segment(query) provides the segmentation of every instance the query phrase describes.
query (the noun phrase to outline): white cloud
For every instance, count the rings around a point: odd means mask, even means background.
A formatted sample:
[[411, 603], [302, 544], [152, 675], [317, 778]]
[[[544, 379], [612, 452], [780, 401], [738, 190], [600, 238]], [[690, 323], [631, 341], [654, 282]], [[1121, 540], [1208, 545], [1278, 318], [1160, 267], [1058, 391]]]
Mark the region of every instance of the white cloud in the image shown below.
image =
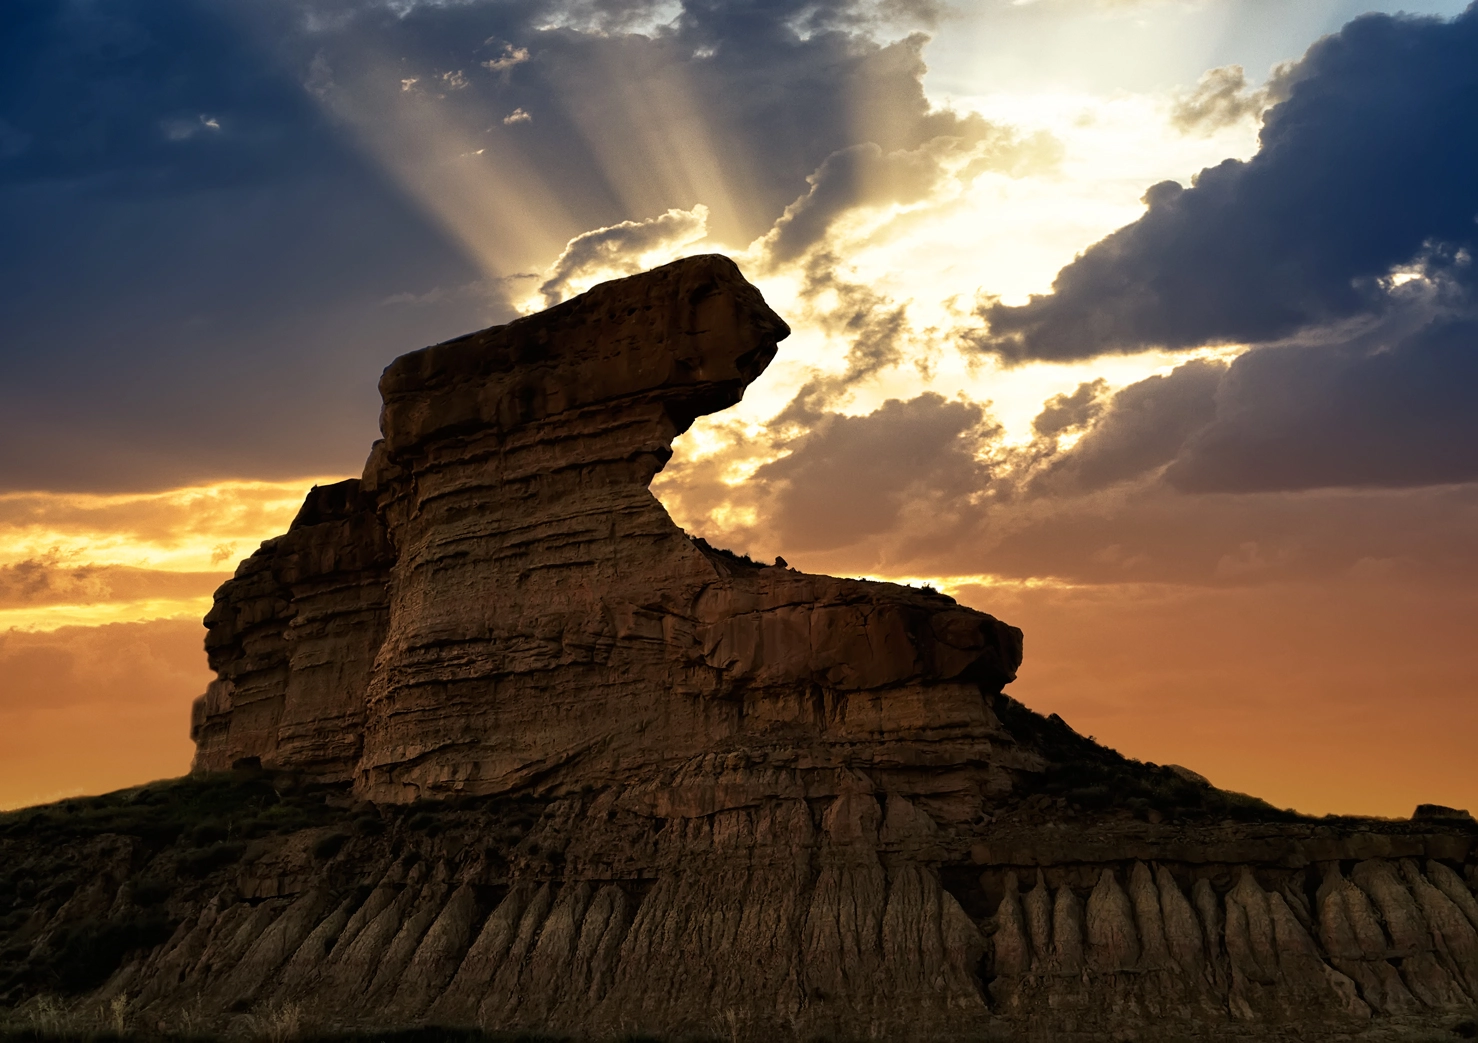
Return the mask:
[[699, 203], [690, 210], [670, 209], [657, 217], [641, 221], [627, 221], [584, 233], [572, 239], [550, 269], [536, 296], [526, 303], [530, 309], [551, 306], [600, 282], [641, 271], [675, 259], [690, 251], [685, 249], [707, 235], [708, 208]]
[[502, 52], [498, 57], [481, 63], [484, 68], [493, 72], [504, 72], [530, 60], [531, 55], [528, 49], [523, 47], [516, 47], [511, 44], [504, 44]]
[[1277, 68], [1262, 87], [1253, 88], [1247, 81], [1243, 67], [1235, 64], [1211, 69], [1204, 73], [1193, 90], [1178, 93], [1171, 108], [1171, 122], [1184, 132], [1208, 134], [1243, 121], [1256, 122], [1268, 108], [1286, 97], [1292, 65], [1286, 63]]
[[222, 128], [218, 118], [207, 114], [200, 114], [195, 119], [175, 118], [161, 121], [160, 127], [167, 140], [176, 142], [188, 140], [203, 132], [220, 133]]

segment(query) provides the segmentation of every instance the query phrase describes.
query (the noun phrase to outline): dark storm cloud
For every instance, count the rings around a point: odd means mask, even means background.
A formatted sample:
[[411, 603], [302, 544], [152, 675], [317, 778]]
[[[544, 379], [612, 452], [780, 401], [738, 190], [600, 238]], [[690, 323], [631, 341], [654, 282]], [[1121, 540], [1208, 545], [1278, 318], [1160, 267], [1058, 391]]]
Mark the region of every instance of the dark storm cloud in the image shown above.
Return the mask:
[[[1473, 408], [1473, 388], [1478, 387], [1478, 321], [1469, 310], [1444, 308], [1441, 291], [1413, 283], [1402, 289], [1407, 299], [1371, 329], [1327, 343], [1316, 341], [1253, 348], [1229, 364], [1193, 360], [1167, 375], [1148, 378], [1117, 391], [1073, 448], [1052, 456], [1032, 481], [1035, 492], [1083, 492], [1138, 479], [1162, 467], [1169, 485], [1185, 492], [1262, 492], [1332, 488], [1394, 488], [1478, 481], [1478, 411]], [[1050, 423], [1038, 433], [1051, 435], [1060, 418], [1077, 419], [1077, 401], [1086, 397], [1085, 387], [1052, 401], [1043, 415]]]
[[1236, 359], [1218, 392], [1214, 421], [1189, 440], [1166, 474], [1172, 485], [1187, 491], [1239, 491], [1290, 490], [1337, 486], [1386, 488], [1478, 481], [1478, 414], [1473, 397], [1478, 384], [1478, 318], [1466, 316], [1437, 318], [1393, 345], [1374, 337], [1331, 348], [1293, 346], [1256, 349]]
[[[690, 2], [671, 26], [653, 27], [654, 6], [635, 3], [478, 2], [395, 6], [363, 0], [306, 3], [125, 0], [108, 4], [22, 0], [0, 7], [0, 322], [7, 333], [0, 344], [0, 489], [139, 489], [178, 485], [224, 475], [269, 477], [356, 471], [373, 432], [376, 373], [394, 355], [510, 316], [507, 290], [444, 213], [438, 214], [385, 156], [437, 169], [514, 155], [557, 206], [528, 216], [542, 236], [504, 276], [549, 263], [579, 233], [709, 204], [711, 232], [737, 244], [766, 231], [830, 154], [871, 142], [887, 156], [974, 127], [977, 122], [930, 110], [921, 86], [923, 37], [876, 43], [868, 27], [926, 21], [928, 4]], [[468, 157], [449, 156], [376, 139], [401, 88], [428, 115], [482, 135]], [[469, 167], [493, 195], [510, 188]], [[725, 176], [726, 201], [708, 180], [711, 170]]]
[[984, 346], [1012, 359], [1075, 359], [1158, 346], [1183, 347], [1222, 342], [1267, 342], [1316, 325], [1380, 311], [1387, 303], [1380, 279], [1394, 267], [1425, 259], [1440, 267], [1474, 245], [1478, 210], [1478, 135], [1478, 9], [1452, 20], [1366, 15], [1316, 44], [1289, 74], [1288, 98], [1265, 115], [1260, 152], [1248, 162], [1230, 160], [1201, 172], [1190, 189], [1168, 181], [1148, 190], [1146, 215], [1095, 245], [1058, 274], [1052, 292], [1018, 308], [992, 304], [981, 311], [990, 328]]

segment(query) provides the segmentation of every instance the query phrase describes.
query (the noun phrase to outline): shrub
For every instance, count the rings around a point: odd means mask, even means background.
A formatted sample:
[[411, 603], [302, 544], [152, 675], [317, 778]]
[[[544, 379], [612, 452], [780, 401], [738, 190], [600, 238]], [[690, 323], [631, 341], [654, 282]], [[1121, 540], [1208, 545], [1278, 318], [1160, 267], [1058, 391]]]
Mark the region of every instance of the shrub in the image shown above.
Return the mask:
[[195, 846], [204, 846], [225, 840], [227, 836], [227, 830], [215, 822], [206, 822], [196, 826], [189, 831], [189, 838]]
[[246, 845], [239, 841], [215, 843], [208, 847], [186, 851], [178, 858], [181, 874], [198, 877], [204, 876], [215, 870], [238, 861], [244, 852]]
[[340, 832], [334, 832], [320, 838], [312, 845], [312, 852], [318, 859], [328, 859], [334, 857], [343, 847], [348, 840], [348, 836]]

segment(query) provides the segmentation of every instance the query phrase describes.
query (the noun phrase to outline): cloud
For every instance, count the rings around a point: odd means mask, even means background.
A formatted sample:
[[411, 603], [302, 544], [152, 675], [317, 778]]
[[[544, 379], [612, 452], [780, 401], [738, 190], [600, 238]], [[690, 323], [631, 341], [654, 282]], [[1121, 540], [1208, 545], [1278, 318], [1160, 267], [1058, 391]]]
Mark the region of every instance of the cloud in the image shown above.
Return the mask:
[[910, 518], [916, 523], [927, 515], [930, 525], [939, 525], [960, 512], [989, 481], [989, 471], [976, 454], [996, 434], [980, 404], [947, 400], [930, 392], [909, 401], [890, 400], [866, 416], [826, 415], [789, 446], [789, 455], [759, 468], [751, 480], [757, 492], [771, 500], [764, 511], [767, 526], [782, 546], [797, 551], [839, 548], [888, 531]]
[[[1290, 489], [1273, 463], [1266, 464], [1267, 479], [1237, 485], [1214, 471], [1197, 485], [1179, 476], [1223, 420], [1237, 372], [1256, 352], [1233, 361], [1195, 360], [1107, 395], [1093, 382], [1048, 401], [1044, 428], [1066, 425], [1022, 448], [1004, 442], [985, 405], [926, 394], [852, 416], [821, 409], [758, 433], [731, 431], [732, 443], [692, 458], [681, 451], [655, 488], [681, 525], [714, 541], [766, 558], [779, 554], [810, 572], [928, 577], [993, 576], [1000, 581], [1090, 585], [1150, 583], [1219, 587], [1331, 581], [1363, 575], [1420, 587], [1470, 583], [1478, 578], [1478, 550], [1470, 536], [1478, 520], [1478, 483], [1378, 487], [1304, 480]], [[1296, 462], [1311, 452], [1287, 438], [1282, 443]], [[1295, 385], [1289, 395], [1296, 401], [1308, 390]]]
[[[768, 229], [829, 154], [870, 141], [887, 153], [913, 149], [940, 136], [976, 133], [982, 120], [932, 108], [922, 89], [924, 35], [887, 39], [900, 23], [896, 4], [786, 0], [757, 9], [698, 0], [624, 10], [560, 4], [505, 5], [482, 1], [462, 4], [418, 4], [396, 19], [381, 18], [362, 6], [334, 32], [314, 41], [315, 53], [336, 84], [329, 106], [409, 188], [437, 219], [475, 251], [508, 254], [514, 267], [547, 260], [544, 242], [517, 243], [540, 235], [515, 221], [542, 185], [538, 220], [558, 245], [582, 231], [702, 202], [711, 209], [710, 228], [722, 242], [742, 245]], [[426, 82], [450, 67], [504, 61], [524, 50], [530, 57], [424, 106], [385, 88], [411, 76]], [[492, 176], [464, 186], [438, 155], [453, 144], [458, 155], [488, 144]], [[516, 108], [538, 115], [535, 128], [521, 127], [517, 141], [500, 137], [501, 117]], [[492, 228], [472, 234], [497, 201], [482, 198], [493, 180], [510, 203]]]
[[539, 291], [546, 306], [551, 306], [599, 281], [632, 274], [672, 259], [684, 247], [707, 235], [708, 208], [699, 203], [690, 211], [671, 209], [657, 217], [642, 221], [627, 221], [581, 234], [570, 241], [551, 268]]
[[207, 596], [229, 576], [229, 572], [180, 572], [131, 568], [122, 566], [66, 567], [51, 561], [34, 559], [11, 565], [0, 565], [0, 610], [62, 605], [82, 605], [124, 601], [196, 601]]
[[[530, 5], [520, 12], [545, 28], [559, 27], [597, 36], [607, 36], [625, 34], [654, 34], [669, 26], [674, 18], [673, 5], [667, 0], [556, 0], [556, 2]], [[436, 0], [416, 0], [424, 6], [434, 6]]]
[[1478, 415], [1472, 391], [1478, 384], [1478, 316], [1466, 315], [1435, 317], [1415, 332], [1392, 343], [1376, 335], [1329, 347], [1286, 346], [1255, 349], [1234, 361], [1217, 393], [1215, 420], [1190, 438], [1166, 475], [1177, 488], [1196, 492], [1290, 490], [1335, 486], [1395, 488], [1478, 480]]
[[[1252, 348], [1231, 361], [1193, 360], [1168, 373], [1128, 385], [1103, 404], [1088, 396], [1099, 410], [1081, 438], [1066, 451], [1049, 453], [1031, 482], [1038, 495], [1100, 489], [1162, 471], [1172, 487], [1190, 493], [1293, 491], [1335, 487], [1363, 489], [1412, 487], [1478, 481], [1478, 412], [1473, 409], [1471, 388], [1478, 385], [1478, 318], [1466, 306], [1451, 310], [1433, 288], [1412, 283], [1403, 288], [1406, 301], [1359, 334]], [[1050, 422], [1042, 434], [1053, 435], [1060, 416], [1077, 420], [1087, 384], [1073, 396], [1058, 396], [1043, 414]]]
[[198, 134], [211, 132], [218, 133], [222, 130], [219, 120], [215, 117], [202, 114], [192, 119], [179, 118], [162, 121], [161, 128], [166, 138], [171, 142], [186, 141]]
[[148, 494], [91, 494], [15, 493], [0, 495], [0, 566], [32, 566], [39, 562], [49, 568], [105, 568], [160, 570], [184, 573], [215, 572], [222, 563], [246, 557], [262, 539], [283, 532], [300, 507], [312, 479], [280, 483], [228, 482]]
[[891, 205], [905, 206], [930, 200], [947, 179], [965, 183], [987, 170], [1007, 172], [1014, 176], [1051, 167], [1060, 158], [1061, 146], [1049, 136], [1040, 134], [1024, 139], [973, 114], [959, 119], [950, 134], [934, 138], [913, 149], [902, 149], [886, 154], [877, 143], [868, 142], [833, 152], [807, 180], [808, 191], [789, 205], [761, 244], [769, 264], [789, 262], [827, 237], [834, 221], [853, 210]]
[[1093, 395], [1081, 406], [1074, 402], [1093, 386], [1084, 384], [1076, 395], [1054, 410], [1051, 403], [1043, 415], [1052, 419], [1076, 417], [1097, 406], [1096, 421], [1068, 452], [1056, 458], [1032, 483], [1035, 491], [1090, 491], [1140, 477], [1175, 460], [1191, 436], [1208, 426], [1215, 417], [1215, 398], [1227, 366], [1216, 361], [1196, 360], [1178, 367], [1168, 375], [1150, 377], [1118, 391], [1105, 406]]
[[1287, 98], [1293, 64], [1289, 63], [1278, 67], [1262, 87], [1253, 89], [1247, 82], [1244, 68], [1238, 64], [1213, 68], [1204, 73], [1193, 91], [1182, 93], [1176, 98], [1171, 110], [1171, 122], [1186, 133], [1208, 133], [1250, 118], [1260, 117], [1267, 108]]
[[1045, 403], [1041, 412], [1033, 421], [1033, 430], [1041, 436], [1054, 437], [1064, 433], [1081, 430], [1094, 420], [1103, 410], [1103, 398], [1107, 389], [1107, 382], [1100, 377], [1092, 381], [1082, 383], [1071, 393], [1058, 394]]
[[[1258, 155], [1203, 170], [1189, 189], [1167, 181], [1148, 190], [1144, 216], [1090, 248], [1058, 274], [1052, 291], [1016, 308], [989, 301], [980, 311], [990, 328], [977, 344], [1012, 361], [1082, 359], [1104, 354], [1240, 343], [1252, 347], [1228, 365], [1202, 360], [1120, 390], [1077, 444], [1039, 459], [1030, 486], [1038, 495], [1080, 493], [1159, 475], [1183, 493], [1296, 491], [1331, 487], [1392, 488], [1478, 480], [1478, 435], [1471, 391], [1478, 376], [1478, 301], [1472, 255], [1478, 244], [1478, 183], [1463, 173], [1478, 163], [1478, 141], [1467, 131], [1478, 119], [1478, 82], [1470, 57], [1478, 47], [1478, 7], [1453, 20], [1366, 15], [1313, 46], [1301, 62], [1277, 73], [1264, 90], [1283, 99], [1266, 112]], [[1210, 72], [1179, 115], [1203, 123], [1235, 118], [1256, 101], [1238, 68]]]
[[199, 619], [208, 608], [213, 590], [265, 539], [283, 532], [297, 513], [310, 482], [306, 480], [279, 484], [238, 482], [173, 490], [164, 493], [110, 495], [37, 493], [0, 495], [0, 630], [52, 631], [69, 626], [158, 619]]
[[524, 47], [516, 47], [512, 44], [504, 44], [502, 51], [498, 57], [480, 62], [481, 67], [493, 72], [505, 72], [521, 64], [530, 60], [530, 51]]
[[1420, 261], [1441, 267], [1475, 244], [1478, 183], [1466, 173], [1478, 165], [1478, 142], [1469, 131], [1478, 119], [1478, 85], [1471, 56], [1478, 50], [1478, 8], [1451, 20], [1367, 15], [1314, 45], [1291, 72], [1287, 98], [1265, 114], [1259, 153], [1248, 162], [1230, 160], [1201, 172], [1189, 189], [1168, 181], [1148, 190], [1144, 216], [1093, 246], [1058, 274], [1051, 292], [1017, 308], [990, 301], [980, 311], [990, 330], [983, 346], [1010, 359], [1079, 359], [1107, 353], [1277, 340], [1310, 328], [1383, 311], [1389, 302], [1382, 280], [1394, 268]]
[[885, 156], [878, 145], [870, 142], [834, 152], [808, 179], [810, 190], [786, 209], [768, 237], [768, 254], [772, 261], [790, 261], [805, 249], [823, 239], [833, 220], [846, 211], [859, 206], [889, 203], [913, 203], [928, 197], [942, 174], [936, 161], [924, 153], [901, 151]]
[[1132, 12], [1142, 9], [1164, 6], [1194, 7], [1204, 4], [1207, 0], [1011, 0], [1012, 6], [1024, 7], [1038, 4], [1056, 6], [1067, 8], [1078, 7], [1088, 7], [1102, 10]]
[[767, 423], [779, 435], [797, 425], [805, 429], [821, 420], [827, 412], [842, 404], [853, 389], [906, 362], [912, 331], [907, 315], [907, 306], [876, 290], [844, 276], [842, 263], [830, 253], [818, 252], [809, 257], [804, 268], [802, 298], [807, 307], [804, 318], [811, 325], [848, 345], [842, 371], [813, 371], [797, 389], [786, 406]]

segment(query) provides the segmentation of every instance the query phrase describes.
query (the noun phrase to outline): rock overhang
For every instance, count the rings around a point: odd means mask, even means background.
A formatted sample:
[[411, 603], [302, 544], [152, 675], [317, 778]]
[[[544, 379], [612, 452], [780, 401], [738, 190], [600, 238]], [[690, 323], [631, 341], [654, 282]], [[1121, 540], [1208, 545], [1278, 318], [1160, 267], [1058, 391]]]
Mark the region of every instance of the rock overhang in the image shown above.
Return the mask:
[[747, 386], [763, 372], [790, 329], [726, 256], [704, 255], [681, 260], [636, 276], [604, 283], [549, 310], [400, 356], [386, 368], [378, 384], [383, 400], [380, 429], [390, 451], [405, 452], [434, 437], [490, 429], [505, 432], [567, 412], [639, 402], [660, 403], [669, 411], [680, 434], [698, 417], [736, 405]]

